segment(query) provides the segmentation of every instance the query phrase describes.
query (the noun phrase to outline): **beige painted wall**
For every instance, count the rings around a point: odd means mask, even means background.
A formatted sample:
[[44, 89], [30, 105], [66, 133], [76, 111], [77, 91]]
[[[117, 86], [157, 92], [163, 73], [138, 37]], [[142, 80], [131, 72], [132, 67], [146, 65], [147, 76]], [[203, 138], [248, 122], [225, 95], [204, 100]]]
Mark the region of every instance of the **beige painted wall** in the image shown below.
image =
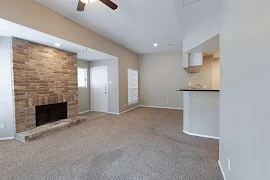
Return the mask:
[[87, 68], [88, 70], [88, 83], [87, 81], [88, 87], [86, 88], [78, 88], [78, 94], [79, 112], [83, 112], [86, 111], [91, 110], [91, 90], [90, 83], [91, 79], [90, 74], [90, 68], [92, 67], [107, 66], [108, 70], [108, 79], [109, 83], [108, 94], [108, 107], [109, 105], [108, 111], [114, 113], [119, 113], [119, 85], [118, 66], [118, 62], [117, 58], [113, 59], [103, 60], [88, 61], [82, 60], [78, 60], [78, 67]]
[[[108, 74], [108, 79], [109, 83], [108, 88], [108, 107], [109, 105], [108, 111], [112, 113], [119, 113], [119, 78], [118, 73], [119, 75], [118, 66], [118, 61], [116, 57], [115, 59], [101, 60], [90, 61], [89, 64], [90, 69], [92, 67], [107, 66]], [[91, 105], [91, 100], [90, 103]], [[91, 92], [91, 89], [90, 90]]]
[[207, 89], [212, 89], [212, 76], [213, 60], [213, 56], [204, 56], [203, 60], [203, 64], [199, 73], [195, 73], [189, 74], [188, 81], [189, 82], [191, 82], [191, 86], [194, 86], [198, 84], [205, 85], [207, 86]]
[[[269, 129], [270, 125], [269, 116], [270, 86], [269, 80], [270, 74], [269, 68], [270, 66], [269, 56], [270, 44], [270, 23], [269, 19], [270, 15], [270, 0], [247, 0], [243, 1], [228, 0], [228, 10], [225, 17], [224, 29], [220, 32], [220, 56], [221, 78], [220, 107], [220, 155], [219, 159], [228, 180], [270, 180], [270, 133]], [[231, 169], [228, 168], [228, 158], [230, 159], [231, 165]]]
[[0, 100], [0, 123], [4, 123], [5, 127], [5, 128], [0, 130], [0, 140], [2, 139], [9, 138], [13, 138], [14, 136], [14, 116], [15, 118], [14, 111], [14, 107], [13, 86], [13, 82], [12, 57], [12, 41], [10, 37], [1, 37], [0, 35], [0, 64], [1, 62], [0, 69], [0, 95], [1, 93]]
[[220, 89], [220, 60], [219, 58], [215, 58], [213, 59], [212, 72], [212, 89]]
[[118, 57], [119, 67], [119, 99], [120, 101], [119, 106], [120, 112], [132, 108], [128, 106], [123, 106], [128, 100], [128, 93], [127, 89], [128, 85], [127, 78], [127, 69], [129, 68], [138, 69], [138, 55], [124, 47], [104, 37], [103, 36], [76, 23], [40, 4], [32, 0], [0, 0], [0, 17], [18, 24], [31, 28], [56, 37], [93, 49]]
[[90, 74], [89, 65], [89, 61], [79, 60], [78, 61], [78, 68], [86, 68], [87, 70], [87, 88], [83, 87], [78, 87], [78, 98], [79, 108], [79, 112], [83, 112], [91, 110], [90, 101]]
[[[122, 112], [129, 109], [136, 107], [140, 104], [139, 103], [131, 104], [133, 105], [128, 105], [128, 68], [129, 68], [140, 71], [139, 70], [139, 60], [138, 61], [126, 61], [122, 60], [121, 63], [118, 59], [119, 71], [119, 94], [120, 112]], [[138, 55], [138, 60], [139, 58], [139, 56]], [[140, 79], [139, 80], [140, 82]]]
[[207, 89], [220, 89], [220, 66], [219, 59], [214, 59], [212, 55], [208, 55], [210, 56], [204, 56], [203, 60], [203, 64], [199, 73], [189, 74], [188, 81], [189, 82], [191, 82], [191, 86], [194, 86], [198, 84], [205, 85], [207, 86]]
[[187, 79], [188, 75], [182, 67], [182, 52], [172, 52], [160, 53], [154, 54], [140, 55], [139, 66], [140, 64], [140, 73], [139, 71], [140, 81], [139, 83], [140, 87], [140, 94], [139, 92], [140, 105], [153, 106], [165, 107], [178, 108], [183, 108], [183, 92], [177, 92], [176, 89], [180, 88], [184, 88], [187, 84]]

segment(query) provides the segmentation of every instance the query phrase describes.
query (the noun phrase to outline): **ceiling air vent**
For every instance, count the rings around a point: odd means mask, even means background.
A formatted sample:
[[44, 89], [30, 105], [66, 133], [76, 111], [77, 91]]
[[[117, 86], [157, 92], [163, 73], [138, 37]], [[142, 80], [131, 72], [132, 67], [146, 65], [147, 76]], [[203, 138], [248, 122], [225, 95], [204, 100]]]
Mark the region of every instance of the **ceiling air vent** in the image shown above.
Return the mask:
[[197, 3], [201, 0], [182, 0], [183, 6], [187, 6], [195, 3]]

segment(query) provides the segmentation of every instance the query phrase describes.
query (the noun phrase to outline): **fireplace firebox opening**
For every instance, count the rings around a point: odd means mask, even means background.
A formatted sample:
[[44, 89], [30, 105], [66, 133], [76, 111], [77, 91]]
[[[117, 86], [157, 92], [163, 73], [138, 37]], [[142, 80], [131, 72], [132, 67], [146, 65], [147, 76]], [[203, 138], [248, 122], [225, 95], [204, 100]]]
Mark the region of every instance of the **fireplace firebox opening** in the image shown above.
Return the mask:
[[48, 123], [57, 121], [62, 119], [66, 119], [67, 117], [67, 102], [62, 103], [52, 104], [46, 105], [36, 106], [36, 126], [40, 126]]

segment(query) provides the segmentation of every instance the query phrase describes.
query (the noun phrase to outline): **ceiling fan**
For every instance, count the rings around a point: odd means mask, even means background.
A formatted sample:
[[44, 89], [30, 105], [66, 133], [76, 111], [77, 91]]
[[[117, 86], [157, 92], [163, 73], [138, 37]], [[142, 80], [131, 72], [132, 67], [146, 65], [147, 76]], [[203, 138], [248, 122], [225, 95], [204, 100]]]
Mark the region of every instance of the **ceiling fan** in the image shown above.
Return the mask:
[[[77, 11], [84, 11], [85, 5], [88, 4], [89, 1], [91, 2], [89, 3], [92, 3], [96, 1], [96, 0], [79, 0], [78, 2]], [[111, 1], [109, 0], [98, 0], [100, 1], [106, 5], [113, 10], [117, 9], [118, 7], [118, 5], [117, 5]]]

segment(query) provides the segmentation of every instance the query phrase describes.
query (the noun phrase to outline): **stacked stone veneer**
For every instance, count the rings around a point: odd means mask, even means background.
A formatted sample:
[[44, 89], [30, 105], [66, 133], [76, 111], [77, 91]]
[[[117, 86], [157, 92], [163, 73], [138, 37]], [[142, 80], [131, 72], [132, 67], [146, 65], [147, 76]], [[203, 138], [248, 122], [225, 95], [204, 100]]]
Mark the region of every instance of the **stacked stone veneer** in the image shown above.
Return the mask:
[[60, 50], [42, 45], [16, 38], [12, 38], [13, 62], [14, 84], [15, 115], [16, 132], [20, 132], [32, 129], [36, 127], [36, 123], [35, 106], [65, 102], [68, 104], [68, 119], [78, 115], [78, 97], [77, 74], [77, 59], [76, 54]]

